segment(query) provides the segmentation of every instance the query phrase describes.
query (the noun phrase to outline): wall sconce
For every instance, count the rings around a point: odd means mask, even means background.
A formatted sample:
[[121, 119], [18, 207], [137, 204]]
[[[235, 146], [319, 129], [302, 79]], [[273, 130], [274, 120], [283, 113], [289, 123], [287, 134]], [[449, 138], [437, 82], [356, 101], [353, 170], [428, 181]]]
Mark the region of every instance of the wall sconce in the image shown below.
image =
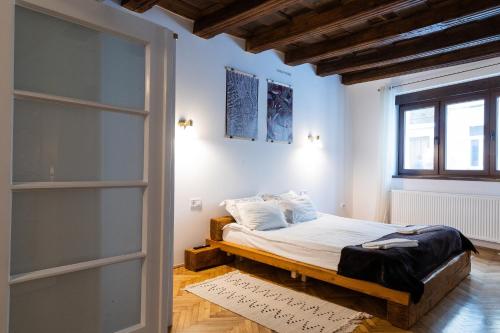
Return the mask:
[[180, 119], [178, 122], [178, 126], [183, 127], [185, 130], [188, 127], [192, 127], [193, 125], [193, 120], [189, 119], [189, 120], [184, 119]]
[[318, 135], [314, 136], [311, 134], [309, 134], [308, 139], [311, 143], [313, 143], [317, 141], [320, 141], [320, 136]]

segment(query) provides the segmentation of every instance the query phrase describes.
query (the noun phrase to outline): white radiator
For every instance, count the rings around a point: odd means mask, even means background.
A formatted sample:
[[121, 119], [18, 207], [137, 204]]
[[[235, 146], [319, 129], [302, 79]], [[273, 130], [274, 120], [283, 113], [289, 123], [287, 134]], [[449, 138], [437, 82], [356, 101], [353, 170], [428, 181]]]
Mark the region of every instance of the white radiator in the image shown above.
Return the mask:
[[491, 242], [500, 243], [500, 197], [492, 196], [479, 196], [473, 195], [415, 191], [393, 190], [391, 198], [391, 223], [395, 224], [410, 225], [445, 225], [453, 227], [459, 230], [465, 235], [473, 239]]

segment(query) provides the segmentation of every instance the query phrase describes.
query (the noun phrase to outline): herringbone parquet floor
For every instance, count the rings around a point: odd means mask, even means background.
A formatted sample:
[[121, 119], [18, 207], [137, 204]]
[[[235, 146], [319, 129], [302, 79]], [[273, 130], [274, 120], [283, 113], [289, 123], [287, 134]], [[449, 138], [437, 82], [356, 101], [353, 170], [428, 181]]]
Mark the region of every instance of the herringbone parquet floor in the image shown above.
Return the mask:
[[367, 321], [357, 329], [355, 333], [396, 332], [435, 333], [489, 333], [500, 332], [500, 256], [496, 251], [481, 249], [481, 255], [472, 257], [472, 274], [465, 280], [418, 323], [409, 332], [397, 329], [381, 318], [385, 318], [385, 303], [377, 299], [319, 281], [310, 279], [305, 283], [290, 278], [289, 272], [247, 260], [237, 261], [231, 264], [193, 273], [181, 267], [174, 270], [174, 312], [172, 332], [195, 333], [234, 333], [271, 332], [270, 330], [194, 295], [182, 290], [184, 286], [218, 276], [237, 269], [254, 276], [280, 284], [289, 288], [304, 292], [356, 310], [368, 312], [376, 317]]

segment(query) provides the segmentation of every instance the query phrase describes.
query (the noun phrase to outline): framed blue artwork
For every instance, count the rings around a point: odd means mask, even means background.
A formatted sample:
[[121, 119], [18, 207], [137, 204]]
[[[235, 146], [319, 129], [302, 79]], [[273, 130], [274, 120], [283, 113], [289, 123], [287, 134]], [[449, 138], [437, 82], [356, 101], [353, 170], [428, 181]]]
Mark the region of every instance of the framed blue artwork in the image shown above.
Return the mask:
[[226, 137], [233, 138], [238, 138], [249, 139], [253, 141], [257, 139], [258, 135], [258, 89], [259, 81], [256, 76], [238, 71], [232, 68], [226, 68]]
[[267, 135], [266, 140], [270, 142], [285, 142], [291, 144], [293, 141], [293, 89], [287, 85], [278, 83], [268, 79], [267, 104]]

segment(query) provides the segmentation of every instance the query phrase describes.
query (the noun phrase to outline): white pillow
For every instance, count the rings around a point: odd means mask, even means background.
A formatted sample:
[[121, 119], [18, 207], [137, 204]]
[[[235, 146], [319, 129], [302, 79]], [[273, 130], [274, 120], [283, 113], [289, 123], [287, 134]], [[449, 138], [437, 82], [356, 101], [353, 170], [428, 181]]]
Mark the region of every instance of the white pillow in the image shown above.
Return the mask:
[[270, 202], [243, 202], [236, 204], [242, 222], [241, 224], [252, 230], [260, 230], [260, 231], [287, 227], [287, 223], [283, 212], [277, 204]]
[[284, 199], [290, 199], [295, 198], [300, 196], [295, 192], [291, 190], [289, 191], [284, 193], [278, 194], [262, 194], [261, 196], [264, 200], [265, 201], [278, 201]]
[[300, 195], [295, 192], [296, 191], [291, 190], [283, 194], [277, 195], [281, 198], [279, 199], [285, 200], [289, 200], [301, 198], [301, 197], [305, 195]]
[[310, 221], [318, 218], [317, 212], [311, 200], [306, 195], [302, 195], [295, 198], [287, 199], [283, 199], [279, 201], [279, 205], [284, 212], [284, 214], [288, 223], [298, 223]]
[[317, 212], [312, 202], [308, 196], [304, 194], [300, 195], [295, 192], [291, 190], [290, 191], [280, 194], [275, 195], [269, 194], [262, 195], [265, 201], [270, 202], [276, 202], [284, 212], [287, 222], [291, 224], [305, 222], [313, 220], [318, 218]]
[[238, 203], [249, 202], [263, 202], [264, 200], [259, 196], [254, 196], [250, 197], [235, 199], [227, 199], [223, 201], [220, 205], [225, 207], [226, 211], [235, 219], [237, 223], [242, 224], [241, 221], [240, 215], [238, 211], [237, 205]]

